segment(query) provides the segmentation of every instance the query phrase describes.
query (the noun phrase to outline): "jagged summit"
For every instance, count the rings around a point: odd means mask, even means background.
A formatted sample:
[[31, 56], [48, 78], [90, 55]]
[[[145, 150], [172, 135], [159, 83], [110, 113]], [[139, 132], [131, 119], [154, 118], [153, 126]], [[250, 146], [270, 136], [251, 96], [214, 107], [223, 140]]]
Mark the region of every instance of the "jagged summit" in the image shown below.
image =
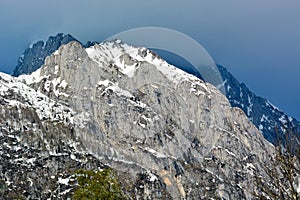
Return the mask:
[[17, 65], [12, 75], [14, 76], [18, 76], [22, 74], [29, 74], [38, 69], [44, 62], [45, 58], [58, 49], [61, 45], [69, 43], [71, 41], [77, 41], [76, 39], [69, 34], [58, 33], [56, 36], [50, 36], [46, 42], [44, 43], [43, 41], [39, 41], [29, 46], [19, 58], [18, 61]]

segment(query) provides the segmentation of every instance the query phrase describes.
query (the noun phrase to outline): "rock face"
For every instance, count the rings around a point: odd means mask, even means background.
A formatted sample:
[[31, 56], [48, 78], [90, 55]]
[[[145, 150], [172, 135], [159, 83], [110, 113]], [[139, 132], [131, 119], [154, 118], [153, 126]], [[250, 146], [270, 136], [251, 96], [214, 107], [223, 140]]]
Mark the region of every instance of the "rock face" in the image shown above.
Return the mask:
[[[44, 113], [48, 113], [47, 108], [43, 109], [41, 105], [48, 105], [57, 104], [56, 109], [50, 106], [50, 117], [45, 116], [45, 120], [50, 118], [53, 128], [58, 130], [53, 132], [60, 135], [67, 145], [71, 136], [75, 138], [89, 154], [94, 156], [102, 163], [122, 172], [127, 173], [129, 177], [139, 177], [134, 192], [131, 198], [137, 199], [206, 199], [213, 198], [236, 199], [251, 199], [256, 190], [254, 172], [264, 177], [266, 182], [270, 181], [264, 169], [273, 167], [270, 161], [274, 153], [274, 147], [264, 139], [262, 135], [239, 108], [232, 108], [226, 98], [213, 86], [170, 65], [146, 48], [138, 48], [130, 46], [119, 41], [112, 41], [85, 48], [78, 42], [72, 42], [62, 46], [54, 53], [47, 57], [43, 66], [38, 70], [30, 75], [23, 75], [17, 78], [10, 78], [19, 85], [9, 101], [6, 90], [2, 101], [4, 109], [15, 101], [22, 99], [13, 95], [23, 88], [29, 88], [37, 97], [29, 99], [41, 99], [37, 96], [41, 96], [50, 103], [28, 102], [32, 110], [36, 110], [40, 120]], [[59, 118], [66, 128], [59, 128], [54, 119]], [[38, 135], [47, 134], [41, 131], [29, 128]], [[24, 134], [24, 130], [20, 128], [20, 135]]]
[[[244, 111], [249, 119], [254, 123], [259, 130], [263, 132], [264, 137], [269, 141], [276, 145], [279, 139], [284, 139], [286, 133], [290, 132], [300, 140], [300, 122], [293, 118], [288, 116], [278, 108], [265, 99], [256, 95], [248, 89], [246, 85], [237, 81], [234, 76], [229, 73], [225, 68], [219, 65], [218, 68], [221, 74], [223, 79], [227, 97], [230, 103], [234, 107], [238, 107]], [[277, 134], [275, 130], [276, 126], [279, 129]]]
[[68, 107], [55, 102], [46, 96], [23, 84], [8, 75], [0, 74], [0, 140], [1, 144], [0, 149], [0, 193], [1, 199], [27, 199], [67, 198], [74, 187], [74, 171], [80, 168], [91, 169], [96, 169], [104, 166], [97, 159], [83, 151], [80, 141], [76, 138], [74, 127], [74, 112]]
[[[78, 138], [76, 124], [82, 124], [81, 118], [66, 104], [59, 103], [8, 75], [0, 73], [0, 164], [0, 199], [67, 199], [72, 197], [74, 190], [77, 186], [75, 171], [79, 169], [94, 170], [102, 169], [108, 167], [97, 158], [86, 151], [80, 138]], [[170, 196], [167, 192], [163, 184], [157, 179], [153, 180], [151, 173], [143, 172], [134, 177], [126, 172], [116, 170], [122, 185], [123, 194], [127, 199], [131, 199], [144, 195], [144, 187], [149, 192], [153, 192], [152, 196], [155, 196], [159, 191], [160, 197], [166, 199]]]
[[14, 76], [18, 76], [22, 74], [29, 74], [41, 67], [43, 65], [45, 58], [58, 49], [61, 45], [69, 43], [71, 41], [77, 41], [75, 38], [68, 34], [66, 35], [60, 33], [55, 36], [50, 36], [48, 40], [47, 40], [45, 44], [43, 41], [39, 41], [35, 43], [24, 51], [23, 55], [19, 57], [19, 59], [16, 67], [12, 75]]

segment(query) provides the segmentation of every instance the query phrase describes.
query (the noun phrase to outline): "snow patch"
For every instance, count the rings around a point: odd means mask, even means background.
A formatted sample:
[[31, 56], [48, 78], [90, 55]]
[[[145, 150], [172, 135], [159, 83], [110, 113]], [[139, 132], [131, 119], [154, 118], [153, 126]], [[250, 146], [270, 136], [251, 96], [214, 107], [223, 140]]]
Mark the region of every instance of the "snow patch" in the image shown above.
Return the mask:
[[102, 85], [106, 87], [114, 85], [114, 83], [108, 80], [102, 80], [104, 81], [100, 81], [99, 80], [98, 85]]
[[31, 84], [40, 82], [42, 79], [47, 78], [51, 75], [45, 76], [41, 75], [41, 68], [38, 69], [29, 75], [21, 75], [16, 79], [18, 80], [27, 84], [27, 85], [31, 85]]
[[68, 185], [70, 180], [68, 179], [70, 178], [66, 178], [64, 179], [59, 177], [58, 179], [58, 183], [65, 185]]
[[262, 116], [260, 121], [262, 122], [267, 121], [265, 122], [269, 122], [269, 121], [268, 117], [263, 114], [263, 116]]
[[58, 64], [57, 66], [56, 64], [54, 68], [55, 69], [54, 74], [58, 74], [59, 68]]
[[227, 149], [224, 150], [230, 155], [234, 157], [236, 157], [236, 154], [235, 154]]
[[269, 101], [267, 101], [267, 105], [272, 108], [276, 111], [281, 111], [279, 108], [274, 105]]
[[283, 125], [287, 124], [286, 116], [284, 115], [282, 115], [279, 119], [279, 120]]
[[252, 113], [253, 104], [252, 100], [248, 94], [248, 102], [249, 106], [247, 108], [247, 116], [250, 117]]
[[150, 178], [150, 182], [154, 182], [158, 180], [157, 176], [153, 175], [155, 174], [149, 173]]
[[129, 65], [125, 64], [125, 62], [123, 58], [121, 62], [121, 58], [118, 59], [115, 62], [116, 66], [118, 66], [123, 74], [124, 74], [131, 78], [134, 77], [134, 74], [137, 68], [138, 64], [139, 63], [134, 63], [133, 65]]
[[118, 86], [118, 83], [115, 83], [115, 84], [106, 88], [106, 90], [111, 90], [117, 94], [119, 96], [125, 96], [131, 98], [129, 97], [133, 97], [133, 95], [128, 91], [123, 89]]
[[298, 177], [298, 182], [297, 193], [300, 193], [300, 177]]
[[163, 154], [156, 151], [155, 150], [148, 147], [145, 147], [144, 150], [150, 153], [156, 157], [159, 158], [167, 158], [167, 156]]
[[55, 55], [59, 55], [59, 50], [57, 50], [52, 54]]

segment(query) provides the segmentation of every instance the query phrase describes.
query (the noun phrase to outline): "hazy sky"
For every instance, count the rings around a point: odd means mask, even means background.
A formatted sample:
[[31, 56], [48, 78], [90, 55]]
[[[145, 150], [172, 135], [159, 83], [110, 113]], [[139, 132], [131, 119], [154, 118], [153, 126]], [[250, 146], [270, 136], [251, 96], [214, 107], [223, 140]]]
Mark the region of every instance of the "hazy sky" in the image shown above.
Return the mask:
[[81, 41], [94, 40], [100, 41], [116, 33], [133, 28], [148, 26], [155, 26], [173, 29], [186, 34], [198, 41], [208, 52], [216, 62], [228, 68], [241, 82], [245, 82], [248, 87], [257, 94], [267, 98], [273, 103], [290, 115], [300, 119], [300, 0], [294, 0], [185, 0], [126, 0], [110, 0], [106, 2], [95, 0], [0, 0], [0, 70], [10, 74], [17, 62], [18, 58], [29, 44], [38, 40], [45, 40], [51, 35], [55, 35], [59, 32], [69, 33]]

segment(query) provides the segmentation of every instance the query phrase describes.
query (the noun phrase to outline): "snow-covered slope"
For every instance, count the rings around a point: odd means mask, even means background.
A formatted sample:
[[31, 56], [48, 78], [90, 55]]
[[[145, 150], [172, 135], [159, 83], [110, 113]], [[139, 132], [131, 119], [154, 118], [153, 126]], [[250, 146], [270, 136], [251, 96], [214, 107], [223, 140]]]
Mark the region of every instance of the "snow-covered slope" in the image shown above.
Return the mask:
[[24, 108], [29, 107], [35, 110], [37, 114], [40, 119], [46, 119], [55, 121], [64, 118], [68, 121], [68, 124], [74, 124], [74, 112], [68, 107], [58, 103], [48, 97], [40, 92], [37, 91], [15, 78], [3, 73], [0, 73], [1, 79], [0, 90], [0, 94], [3, 99], [3, 101], [12, 107], [20, 108]]

